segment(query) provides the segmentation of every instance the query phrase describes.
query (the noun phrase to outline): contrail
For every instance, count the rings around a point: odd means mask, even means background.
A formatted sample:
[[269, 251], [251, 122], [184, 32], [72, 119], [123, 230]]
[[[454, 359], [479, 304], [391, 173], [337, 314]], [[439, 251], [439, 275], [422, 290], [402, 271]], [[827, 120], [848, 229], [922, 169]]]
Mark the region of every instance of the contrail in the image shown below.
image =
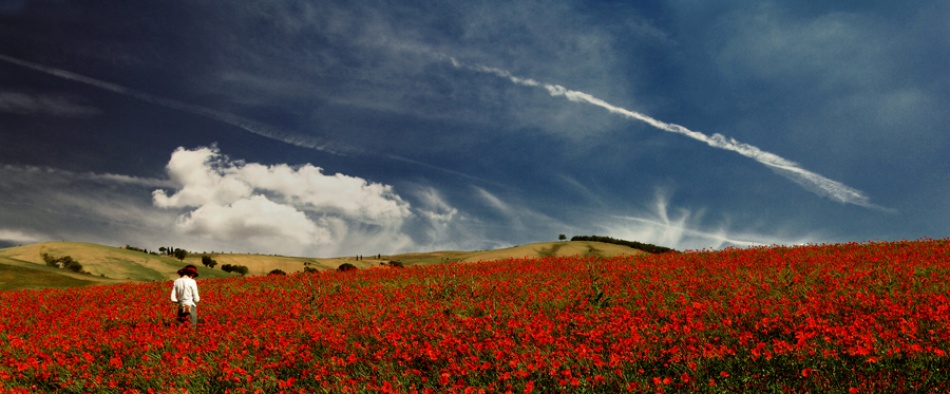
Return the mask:
[[65, 79], [74, 81], [134, 98], [153, 104], [219, 121], [239, 128], [257, 135], [287, 143], [295, 146], [307, 148], [338, 155], [346, 155], [344, 151], [329, 148], [326, 144], [320, 144], [310, 139], [292, 135], [243, 117], [179, 101], [156, 96], [119, 85], [63, 70], [39, 64], [0, 54], [0, 59], [10, 63]]
[[447, 57], [456, 68], [462, 68], [498, 76], [518, 85], [545, 89], [551, 96], [563, 97], [572, 102], [585, 103], [602, 108], [611, 113], [643, 122], [659, 130], [683, 135], [702, 142], [716, 148], [732, 151], [761, 163], [781, 175], [791, 180], [811, 192], [838, 202], [857, 205], [868, 208], [883, 209], [874, 204], [861, 191], [802, 168], [796, 163], [756, 147], [716, 133], [710, 136], [698, 131], [691, 130], [681, 125], [664, 122], [638, 112], [615, 106], [590, 94], [568, 89], [562, 86], [544, 83], [528, 78], [518, 77], [503, 69], [478, 65], [466, 65], [451, 57]]

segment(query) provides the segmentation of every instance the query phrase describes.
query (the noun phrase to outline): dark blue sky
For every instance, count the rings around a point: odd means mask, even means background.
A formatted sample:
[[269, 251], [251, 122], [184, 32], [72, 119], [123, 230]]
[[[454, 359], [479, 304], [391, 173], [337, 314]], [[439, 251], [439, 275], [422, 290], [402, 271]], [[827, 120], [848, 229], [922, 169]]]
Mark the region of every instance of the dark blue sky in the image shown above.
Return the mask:
[[654, 2], [445, 2], [417, 5], [401, 2], [301, 1], [193, 2], [0, 1], [0, 245], [65, 240], [154, 248], [171, 245], [193, 250], [238, 251], [324, 256], [450, 249], [481, 249], [557, 239], [558, 234], [610, 236], [684, 249], [736, 246], [948, 237], [950, 219], [950, 135], [947, 131], [950, 92], [950, 4], [828, 1], [817, 5], [764, 1]]

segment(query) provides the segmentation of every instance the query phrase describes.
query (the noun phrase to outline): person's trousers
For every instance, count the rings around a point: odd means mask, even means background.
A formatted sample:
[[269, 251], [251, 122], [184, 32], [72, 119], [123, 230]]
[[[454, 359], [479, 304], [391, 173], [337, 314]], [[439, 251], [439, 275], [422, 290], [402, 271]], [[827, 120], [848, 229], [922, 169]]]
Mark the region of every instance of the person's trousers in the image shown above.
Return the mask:
[[197, 324], [197, 306], [187, 306], [179, 304], [178, 307], [178, 320], [181, 322], [188, 320], [193, 328], [195, 328]]

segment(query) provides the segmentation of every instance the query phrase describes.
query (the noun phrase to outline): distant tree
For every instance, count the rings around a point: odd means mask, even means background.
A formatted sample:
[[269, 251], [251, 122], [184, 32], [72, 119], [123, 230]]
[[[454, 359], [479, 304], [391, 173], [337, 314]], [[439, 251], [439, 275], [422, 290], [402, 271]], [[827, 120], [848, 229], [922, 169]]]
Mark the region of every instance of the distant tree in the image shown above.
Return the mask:
[[202, 264], [207, 267], [213, 269], [218, 263], [214, 259], [207, 255], [203, 255], [202, 258]]
[[234, 269], [233, 272], [235, 272], [242, 276], [246, 275], [249, 271], [249, 268], [245, 266], [241, 265], [237, 265]]
[[338, 270], [344, 272], [348, 271], [357, 270], [357, 267], [349, 263], [342, 263], [338, 268]]
[[158, 251], [163, 254], [166, 254], [167, 248], [163, 246], [162, 246], [160, 247], [159, 247]]
[[185, 249], [175, 248], [172, 253], [173, 256], [179, 260], [182, 261], [187, 257], [188, 253]]
[[287, 274], [283, 271], [279, 269], [274, 269], [267, 274], [269, 275], [285, 275]]
[[56, 258], [52, 256], [47, 253], [42, 253], [42, 257], [47, 265], [59, 268], [58, 262], [57, 258]]
[[560, 234], [558, 238], [559, 241], [563, 241], [567, 239], [566, 235], [564, 234]]

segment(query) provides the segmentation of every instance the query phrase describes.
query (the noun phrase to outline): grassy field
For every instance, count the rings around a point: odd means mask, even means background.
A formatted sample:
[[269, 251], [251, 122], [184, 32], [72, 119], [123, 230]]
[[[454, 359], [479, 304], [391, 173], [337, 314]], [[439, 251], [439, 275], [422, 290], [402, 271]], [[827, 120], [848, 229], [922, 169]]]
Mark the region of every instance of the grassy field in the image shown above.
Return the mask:
[[[300, 272], [307, 268], [322, 270], [333, 270], [346, 263], [365, 269], [382, 266], [392, 261], [399, 261], [406, 266], [438, 264], [452, 262], [466, 262], [489, 261], [513, 258], [589, 256], [606, 257], [641, 254], [645, 252], [625, 246], [589, 241], [565, 241], [536, 243], [495, 250], [479, 251], [442, 251], [375, 256], [326, 258], [314, 258], [248, 254], [207, 254], [219, 264], [213, 269], [205, 268], [201, 262], [203, 254], [193, 252], [182, 261], [169, 256], [159, 256], [126, 249], [95, 244], [71, 242], [50, 242], [0, 249], [0, 289], [41, 288], [54, 288], [126, 282], [141, 282], [171, 280], [177, 278], [176, 271], [188, 263], [199, 267], [200, 279], [232, 277], [236, 275], [220, 270], [224, 264], [247, 266], [249, 275], [265, 275], [276, 269], [287, 273]], [[70, 256], [81, 264], [86, 274], [80, 274], [47, 266], [42, 258], [44, 253], [56, 257]]]
[[548, 242], [534, 243], [493, 250], [477, 251], [440, 251], [424, 253], [411, 253], [389, 256], [382, 256], [384, 261], [400, 261], [407, 265], [426, 264], [434, 264], [450, 262], [466, 262], [491, 261], [514, 258], [591, 256], [602, 257], [611, 257], [627, 255], [636, 255], [646, 253], [626, 246], [590, 241], [564, 241], [562, 242]]
[[488, 261], [512, 258], [555, 257], [571, 257], [576, 256], [585, 257], [589, 256], [602, 257], [608, 257], [644, 254], [645, 252], [625, 246], [591, 241], [570, 241], [568, 242], [554, 242], [536, 243], [489, 251], [477, 252], [465, 257], [459, 261], [465, 262]]
[[67, 274], [56, 268], [43, 266], [0, 257], [0, 290], [10, 290], [36, 288], [70, 288], [102, 283], [93, 279], [83, 279]]

